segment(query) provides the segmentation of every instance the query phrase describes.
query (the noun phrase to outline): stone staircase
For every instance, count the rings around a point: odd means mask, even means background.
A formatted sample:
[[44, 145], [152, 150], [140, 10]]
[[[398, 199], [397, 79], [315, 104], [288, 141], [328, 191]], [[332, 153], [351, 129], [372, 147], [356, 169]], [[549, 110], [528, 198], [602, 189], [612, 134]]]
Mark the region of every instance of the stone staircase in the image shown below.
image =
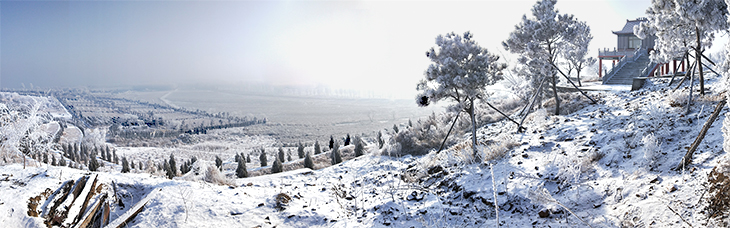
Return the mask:
[[627, 61], [622, 65], [621, 63], [615, 68], [605, 77], [604, 76], [603, 84], [624, 85], [632, 85], [634, 77], [642, 77], [642, 71], [649, 66], [651, 62], [649, 57], [646, 53], [641, 53], [635, 60], [632, 58], [628, 58], [621, 61]]

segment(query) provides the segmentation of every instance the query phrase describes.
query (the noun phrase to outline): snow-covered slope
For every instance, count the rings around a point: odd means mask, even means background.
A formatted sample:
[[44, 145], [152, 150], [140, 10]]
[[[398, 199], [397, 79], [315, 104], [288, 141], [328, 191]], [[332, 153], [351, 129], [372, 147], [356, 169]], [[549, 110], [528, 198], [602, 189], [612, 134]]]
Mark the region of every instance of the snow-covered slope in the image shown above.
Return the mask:
[[[171, 180], [148, 174], [122, 174], [115, 170], [98, 173], [99, 183], [116, 183], [127, 207], [114, 206], [110, 220], [114, 220], [154, 189], [160, 189], [130, 225], [137, 227], [467, 227], [495, 226], [498, 220], [505, 227], [690, 227], [718, 226], [711, 219], [709, 224], [703, 212], [708, 197], [705, 193], [708, 173], [720, 162], [728, 159], [723, 149], [722, 123], [728, 121], [723, 113], [714, 123], [686, 169], [674, 170], [720, 99], [726, 99], [710, 81], [707, 85], [713, 89], [705, 96], [698, 98], [688, 115], [681, 105], [687, 91], [672, 92], [665, 79], [653, 79], [640, 91], [618, 91], [601, 93], [601, 103], [588, 106], [570, 115], [546, 116], [544, 111], [535, 112], [529, 119], [526, 133], [514, 134], [516, 126], [510, 122], [497, 122], [479, 129], [478, 136], [485, 145], [479, 147], [484, 153], [507, 148], [503, 156], [483, 162], [472, 163], [470, 147], [461, 143], [438, 154], [434, 152], [420, 157], [382, 157], [373, 147], [367, 155], [319, 170], [301, 169], [277, 174], [235, 179], [233, 186], [210, 184], [188, 174]], [[65, 167], [45, 166], [22, 169], [22, 164], [0, 166], [0, 223], [5, 227], [41, 227], [43, 220], [26, 214], [28, 200], [49, 188], [55, 190], [68, 180], [77, 179], [89, 172]], [[202, 170], [213, 161], [204, 161], [197, 166]]]

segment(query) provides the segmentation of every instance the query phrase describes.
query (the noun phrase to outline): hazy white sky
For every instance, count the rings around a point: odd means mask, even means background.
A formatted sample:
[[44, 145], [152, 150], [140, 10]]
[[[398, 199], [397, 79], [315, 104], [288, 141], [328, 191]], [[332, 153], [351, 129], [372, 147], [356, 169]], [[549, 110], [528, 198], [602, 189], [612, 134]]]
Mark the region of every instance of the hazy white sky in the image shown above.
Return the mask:
[[[415, 93], [415, 86], [429, 63], [424, 52], [433, 46], [436, 35], [452, 32], [462, 33], [469, 29], [480, 44], [495, 53], [504, 52], [500, 44], [536, 1], [487, 1], [198, 1], [36, 1], [0, 2], [0, 87], [20, 87], [21, 83], [45, 87], [86, 85], [101, 86], [152, 84], [221, 83], [231, 84], [261, 82], [283, 85], [326, 85], [339, 88], [374, 90], [410, 96]], [[573, 14], [590, 25], [594, 38], [590, 48], [592, 55], [597, 55], [598, 48], [616, 46], [616, 38], [611, 32], [622, 28], [626, 20], [643, 16], [651, 0], [561, 0], [556, 4], [561, 13]]]

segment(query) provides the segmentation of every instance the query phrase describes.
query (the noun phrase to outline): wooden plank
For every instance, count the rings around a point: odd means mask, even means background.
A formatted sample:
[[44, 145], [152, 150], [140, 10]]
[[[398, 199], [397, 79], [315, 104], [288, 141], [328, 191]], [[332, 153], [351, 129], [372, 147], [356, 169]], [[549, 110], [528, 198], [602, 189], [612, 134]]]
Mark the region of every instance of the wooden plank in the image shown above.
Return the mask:
[[73, 204], [77, 197], [76, 196], [80, 193], [88, 178], [88, 176], [84, 176], [79, 178], [76, 182], [63, 202], [55, 207], [55, 210], [51, 212], [51, 225], [61, 225], [66, 218], [68, 214], [68, 210]]
[[65, 227], [70, 227], [78, 221], [78, 219], [82, 213], [82, 208], [88, 199], [87, 195], [91, 194], [93, 187], [92, 185], [95, 184], [95, 180], [90, 180], [89, 181], [87, 177], [86, 183], [83, 188], [77, 196], [72, 205], [69, 206], [66, 213], [66, 217], [61, 225]]
[[[77, 222], [81, 220], [84, 213], [87, 209], [89, 203], [91, 199], [96, 193], [96, 185], [98, 178], [98, 174], [94, 176], [93, 181], [88, 192], [85, 193], [86, 195], [77, 217], [75, 220]], [[88, 189], [84, 189], [85, 192]]]
[[47, 219], [54, 213], [57, 208], [68, 196], [75, 181], [73, 180], [68, 180], [62, 184], [54, 195], [48, 199], [50, 204], [50, 207], [46, 206], [44, 209], [41, 217]]
[[108, 224], [105, 228], [120, 228], [126, 226], [135, 216], [141, 212], [149, 201], [155, 196], [157, 192], [161, 191], [161, 188], [156, 188], [147, 195], [131, 208], [119, 217], [113, 221]]
[[91, 223], [93, 218], [95, 217], [96, 213], [101, 206], [106, 200], [108, 194], [104, 194], [99, 197], [98, 198], [97, 196], [95, 201], [82, 217], [82, 218], [79, 223], [77, 223], [76, 227], [79, 228], [86, 228]]

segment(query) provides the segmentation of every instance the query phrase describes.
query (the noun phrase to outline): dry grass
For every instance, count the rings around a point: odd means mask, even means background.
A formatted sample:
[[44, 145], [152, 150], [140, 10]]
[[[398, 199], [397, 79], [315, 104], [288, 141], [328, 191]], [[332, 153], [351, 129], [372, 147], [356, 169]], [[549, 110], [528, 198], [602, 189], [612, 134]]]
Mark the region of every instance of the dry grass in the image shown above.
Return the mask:
[[509, 151], [516, 146], [520, 145], [520, 142], [511, 135], [503, 135], [498, 136], [494, 141], [484, 143], [478, 147], [480, 157], [484, 163], [489, 163], [492, 161], [501, 159]]

